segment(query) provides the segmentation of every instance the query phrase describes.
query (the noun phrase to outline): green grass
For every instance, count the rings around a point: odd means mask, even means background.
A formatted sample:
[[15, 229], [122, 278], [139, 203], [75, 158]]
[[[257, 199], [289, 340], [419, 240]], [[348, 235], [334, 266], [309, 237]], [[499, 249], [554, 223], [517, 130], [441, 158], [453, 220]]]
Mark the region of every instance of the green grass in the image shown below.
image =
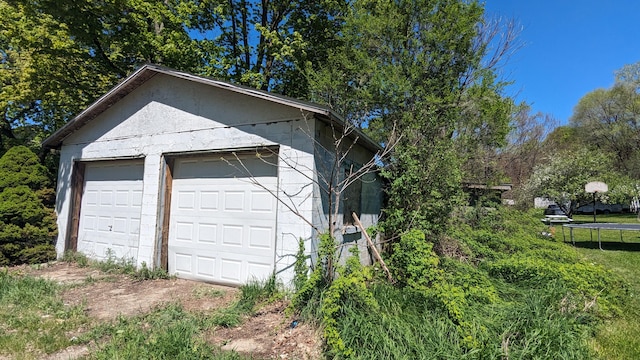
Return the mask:
[[347, 347], [354, 350], [352, 357], [356, 359], [518, 359], [587, 359], [590, 355], [588, 349], [582, 345], [586, 341], [587, 329], [581, 322], [591, 322], [572, 312], [559, 312], [556, 305], [561, 302], [565, 289], [552, 282], [541, 289], [522, 289], [507, 302], [485, 306], [476, 303], [477, 308], [468, 315], [469, 322], [460, 324], [455, 322], [446, 311], [435, 306], [433, 301], [418, 292], [386, 285], [377, 285], [371, 290], [380, 308], [378, 312], [346, 302], [342, 311], [338, 329]]
[[[179, 303], [161, 306], [146, 314], [134, 317], [120, 317], [112, 322], [98, 323], [88, 318], [84, 312], [84, 305], [70, 306], [64, 304], [60, 295], [65, 287], [51, 281], [31, 276], [11, 273], [6, 269], [0, 269], [0, 358], [23, 359], [38, 359], [73, 345], [90, 344], [90, 353], [85, 359], [250, 359], [234, 352], [228, 352], [207, 343], [206, 335], [218, 326], [232, 327], [241, 324], [245, 317], [252, 314], [261, 304], [280, 299], [283, 293], [273, 277], [265, 282], [252, 282], [240, 288], [242, 296], [229, 307], [215, 312], [192, 313], [184, 310]], [[99, 266], [107, 271], [120, 273], [128, 268], [114, 263], [100, 265], [92, 262], [87, 262], [87, 266]], [[197, 296], [215, 297], [224, 296], [224, 291], [214, 289], [205, 291], [199, 289]], [[87, 278], [84, 285], [91, 285], [96, 279]]]
[[0, 357], [7, 356], [17, 359], [32, 359], [39, 358], [44, 354], [51, 354], [73, 344], [72, 337], [67, 333], [81, 327], [88, 323], [89, 319], [85, 316], [81, 306], [68, 306], [63, 303], [59, 296], [60, 287], [54, 282], [29, 276], [18, 276], [9, 274], [6, 270], [0, 270]]
[[[640, 358], [640, 297], [640, 232], [623, 232], [624, 243], [621, 244], [619, 231], [601, 231], [604, 251], [600, 250], [589, 241], [588, 230], [578, 234], [574, 228], [574, 235], [576, 239], [576, 247], [587, 261], [599, 264], [625, 279], [628, 285], [628, 295], [622, 303], [619, 316], [607, 319], [596, 329], [594, 339], [590, 342], [597, 354], [604, 359], [635, 359]], [[638, 223], [636, 215], [632, 214], [625, 215], [597, 215], [597, 221], [602, 222]], [[593, 221], [592, 217], [586, 216], [577, 216], [573, 218], [578, 221]]]
[[245, 359], [249, 359], [234, 352], [221, 351], [218, 347], [208, 344], [202, 335], [210, 326], [209, 318], [187, 312], [178, 304], [172, 304], [157, 309], [147, 314], [130, 318], [121, 317], [114, 323], [97, 327], [89, 334], [85, 336], [84, 340], [94, 340], [99, 342], [98, 348], [84, 359]]
[[[108, 248], [106, 259], [102, 261], [92, 260], [82, 253], [69, 251], [64, 253], [63, 261], [76, 263], [79, 267], [90, 267], [109, 274], [124, 274], [140, 280], [168, 279], [172, 277], [164, 270], [160, 268], [149, 268], [144, 261], [139, 268], [136, 268], [134, 260], [130, 258], [117, 258], [112, 251]], [[92, 281], [96, 279], [88, 279], [88, 281]]]
[[220, 289], [201, 286], [193, 289], [192, 294], [196, 299], [215, 298], [219, 298], [224, 296], [225, 295], [225, 291]]

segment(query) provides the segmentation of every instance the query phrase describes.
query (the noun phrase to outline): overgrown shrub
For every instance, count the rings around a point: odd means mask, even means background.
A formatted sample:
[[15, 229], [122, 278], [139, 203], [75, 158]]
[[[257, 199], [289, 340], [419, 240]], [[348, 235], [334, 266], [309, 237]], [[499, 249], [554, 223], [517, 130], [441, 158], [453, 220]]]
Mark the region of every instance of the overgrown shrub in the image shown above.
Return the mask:
[[54, 210], [45, 206], [52, 203], [52, 196], [53, 192], [46, 168], [39, 163], [36, 155], [24, 146], [18, 146], [10, 149], [0, 159], [0, 254], [0, 262], [6, 265], [22, 263], [40, 263], [55, 259], [55, 252], [53, 248], [53, 242], [57, 233]]
[[337, 267], [338, 276], [324, 293], [321, 304], [322, 322], [324, 329], [323, 334], [328, 348], [328, 352], [332, 357], [343, 358], [351, 357], [354, 353], [354, 349], [346, 345], [339, 330], [338, 325], [342, 318], [347, 316], [346, 311], [350, 309], [356, 309], [368, 311], [377, 312], [378, 308], [378, 304], [368, 288], [368, 282], [373, 278], [370, 269], [362, 266], [359, 259], [358, 248], [354, 246], [350, 249], [351, 255], [347, 260], [345, 265]]
[[417, 230], [412, 230], [400, 236], [400, 240], [393, 245], [393, 251], [389, 259], [389, 266], [396, 281], [403, 286], [410, 286], [415, 288], [426, 287], [439, 280], [442, 275], [441, 269], [438, 269], [439, 259], [433, 251], [433, 243], [426, 241], [424, 232]]
[[497, 208], [469, 218], [464, 213], [452, 219], [453, 226], [443, 235], [428, 237], [421, 231], [407, 231], [390, 247], [392, 252], [385, 258], [397, 283], [386, 283], [386, 277], [374, 273], [378, 267], [361, 267], [355, 256], [345, 266], [336, 266], [333, 282], [326, 282], [322, 260], [294, 297], [293, 304], [303, 317], [311, 317], [321, 323], [329, 357], [361, 359], [382, 358], [440, 359], [447, 358], [493, 359], [498, 358], [587, 358], [591, 356], [586, 340], [590, 330], [602, 315], [613, 314], [625, 291], [625, 285], [615, 276], [603, 268], [583, 261], [572, 247], [539, 234], [545, 229], [539, 220], [539, 214]]
[[305, 254], [305, 250], [304, 239], [300, 238], [298, 246], [298, 250], [296, 254], [296, 259], [294, 265], [294, 277], [293, 282], [294, 288], [296, 292], [301, 290], [306, 282], [308, 278], [308, 272], [307, 257]]

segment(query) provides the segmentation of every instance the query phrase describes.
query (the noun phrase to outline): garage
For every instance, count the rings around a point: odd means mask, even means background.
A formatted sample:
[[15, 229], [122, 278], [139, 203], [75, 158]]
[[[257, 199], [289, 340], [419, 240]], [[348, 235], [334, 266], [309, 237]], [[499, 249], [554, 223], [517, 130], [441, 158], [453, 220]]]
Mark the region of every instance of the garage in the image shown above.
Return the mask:
[[136, 259], [138, 254], [143, 182], [143, 159], [136, 160], [106, 161], [88, 162], [84, 164], [84, 170], [77, 242], [77, 250], [95, 259], [104, 259], [110, 254], [119, 259]]
[[183, 278], [239, 285], [253, 279], [265, 279], [274, 272], [277, 202], [273, 194], [277, 193], [277, 164], [272, 164], [254, 154], [237, 158], [229, 154], [226, 161], [219, 155], [179, 158], [175, 158], [172, 173], [169, 221], [168, 252], [168, 272]]
[[[182, 278], [233, 285], [243, 284], [254, 278], [262, 279], [275, 273], [278, 281], [288, 287], [293, 285], [295, 262], [302, 241], [305, 254], [310, 260], [317, 252], [317, 235], [329, 229], [330, 217], [326, 181], [337, 181], [341, 170], [368, 163], [384, 149], [354, 128], [344, 138], [345, 120], [328, 107], [151, 64], [145, 64], [87, 107], [43, 142], [43, 147], [58, 152], [60, 157], [57, 186], [56, 210], [58, 229], [56, 252], [61, 259], [67, 251], [79, 251], [102, 260], [110, 249], [116, 259], [133, 259], [136, 267], [163, 269]], [[361, 184], [350, 187], [349, 197], [339, 210], [356, 211], [365, 228], [376, 224], [381, 210], [383, 185], [374, 172]], [[356, 243], [364, 249], [367, 242], [356, 233], [342, 236], [350, 219], [333, 213], [336, 240], [344, 243], [343, 253]], [[362, 251], [362, 262], [370, 262], [369, 253]], [[334, 157], [345, 150], [344, 156]], [[231, 164], [221, 159], [224, 155]]]

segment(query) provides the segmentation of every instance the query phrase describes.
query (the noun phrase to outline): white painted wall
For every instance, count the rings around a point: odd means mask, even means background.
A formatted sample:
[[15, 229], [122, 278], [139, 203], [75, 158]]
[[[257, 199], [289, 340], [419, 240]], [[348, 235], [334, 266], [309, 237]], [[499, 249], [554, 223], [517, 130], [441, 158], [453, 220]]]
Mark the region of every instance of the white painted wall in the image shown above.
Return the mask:
[[555, 206], [556, 202], [544, 197], [538, 197], [534, 198], [534, 208], [539, 209], [545, 209], [550, 205], [554, 204]]
[[68, 231], [71, 206], [71, 171], [75, 160], [89, 161], [119, 158], [144, 157], [143, 203], [141, 212], [139, 249], [136, 264], [154, 265], [159, 251], [160, 221], [159, 197], [162, 193], [163, 154], [279, 145], [280, 162], [278, 167], [279, 183], [278, 196], [286, 202], [278, 204], [275, 270], [286, 285], [292, 278], [299, 237], [307, 240], [310, 250], [312, 230], [300, 217], [312, 218], [313, 189], [308, 179], [314, 176], [313, 142], [307, 134], [314, 134], [315, 122], [297, 109], [205, 85], [160, 74], [152, 78], [83, 127], [64, 140], [61, 150], [56, 209], [58, 216], [59, 235], [56, 248], [60, 257], [63, 253]]

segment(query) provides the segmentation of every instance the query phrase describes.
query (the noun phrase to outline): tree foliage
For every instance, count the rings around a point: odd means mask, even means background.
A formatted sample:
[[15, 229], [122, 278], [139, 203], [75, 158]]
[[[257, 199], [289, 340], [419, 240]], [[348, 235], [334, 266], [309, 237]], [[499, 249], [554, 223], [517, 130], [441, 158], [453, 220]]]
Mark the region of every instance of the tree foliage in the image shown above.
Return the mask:
[[640, 94], [638, 90], [639, 84], [637, 74], [640, 63], [628, 66], [619, 71], [614, 86], [608, 89], [597, 89], [585, 95], [578, 103], [571, 118], [571, 125], [576, 128], [577, 135], [583, 139], [585, 144], [591, 148], [610, 154], [614, 158], [613, 166], [621, 171], [625, 175], [635, 179], [640, 179], [640, 154], [637, 150], [640, 146]]
[[586, 193], [584, 188], [587, 183], [593, 181], [603, 181], [609, 184], [612, 191], [616, 193], [615, 186], [617, 175], [612, 169], [612, 160], [604, 153], [591, 151], [584, 148], [575, 152], [562, 152], [554, 154], [547, 163], [540, 164], [534, 170], [532, 176], [528, 179], [523, 188], [523, 202], [533, 204], [533, 198], [539, 196], [549, 198], [561, 206], [565, 207], [565, 211], [569, 213], [581, 203], [591, 201], [591, 195]]
[[34, 150], [42, 139], [54, 131], [143, 63], [154, 63], [185, 71], [214, 77], [298, 97], [307, 97], [307, 81], [301, 70], [305, 67], [314, 68], [325, 60], [325, 51], [336, 46], [346, 2], [328, 0], [307, 2], [231, 0], [224, 2], [216, 0], [112, 0], [90, 1], [60, 0], [0, 0], [0, 92], [0, 144], [5, 150], [16, 144], [33, 144]]
[[333, 0], [311, 1], [291, 1], [273, 0], [265, 1], [235, 0], [224, 2], [210, 0], [198, 2], [198, 7], [202, 10], [196, 19], [194, 27], [202, 41], [214, 47], [219, 54], [209, 60], [203, 70], [206, 74], [265, 90], [275, 91], [286, 95], [303, 98], [308, 96], [307, 81], [302, 69], [306, 67], [316, 68], [320, 64], [324, 63], [326, 52], [340, 43], [338, 35], [342, 25], [342, 16], [348, 5], [347, 1]]
[[142, 63], [152, 62], [190, 71], [197, 71], [206, 64], [209, 53], [204, 45], [191, 38], [188, 32], [189, 19], [198, 8], [185, 2], [175, 1], [122, 0], [88, 1], [38, 1], [2, 0], [0, 4], [0, 16], [3, 20], [0, 27], [0, 110], [4, 140], [17, 138], [15, 129], [36, 125], [27, 139], [20, 139], [22, 144], [34, 139], [38, 142], [96, 99]]
[[526, 104], [520, 104], [511, 118], [510, 129], [507, 145], [501, 149], [500, 159], [501, 167], [515, 188], [519, 188], [532, 174], [535, 166], [544, 162], [547, 155], [551, 154], [559, 149], [555, 146], [551, 146], [547, 143], [549, 130], [553, 127], [555, 121], [550, 115], [541, 113], [532, 113], [531, 107]]
[[389, 194], [388, 229], [393, 232], [412, 226], [437, 230], [444, 226], [450, 212], [461, 200], [460, 185], [463, 178], [486, 180], [494, 177], [494, 161], [483, 160], [495, 154], [495, 148], [504, 144], [512, 103], [502, 93], [502, 85], [494, 69], [511, 48], [515, 35], [514, 26], [485, 19], [482, 5], [476, 1], [450, 0], [409, 0], [396, 2], [323, 0], [314, 2], [186, 0], [102, 0], [97, 2], [64, 0], [0, 0], [0, 15], [5, 19], [0, 26], [0, 82], [1, 135], [6, 148], [15, 143], [37, 142], [58, 128], [142, 63], [151, 62], [328, 104], [353, 124], [362, 128], [381, 143], [398, 142], [393, 155], [387, 159], [385, 173], [390, 181]]
[[501, 145], [508, 130], [508, 117], [512, 103], [501, 95], [502, 84], [498, 82], [492, 69], [484, 61], [489, 51], [489, 41], [483, 32], [485, 22], [482, 6], [475, 2], [444, 0], [424, 0], [389, 2], [364, 0], [353, 2], [342, 31], [343, 45], [329, 52], [327, 65], [309, 73], [313, 99], [330, 105], [353, 123], [366, 129], [369, 135], [381, 142], [398, 141], [383, 173], [390, 179], [387, 219], [387, 231], [398, 232], [410, 227], [437, 230], [445, 224], [449, 213], [461, 200], [460, 185], [465, 173], [459, 169], [479, 149]]

